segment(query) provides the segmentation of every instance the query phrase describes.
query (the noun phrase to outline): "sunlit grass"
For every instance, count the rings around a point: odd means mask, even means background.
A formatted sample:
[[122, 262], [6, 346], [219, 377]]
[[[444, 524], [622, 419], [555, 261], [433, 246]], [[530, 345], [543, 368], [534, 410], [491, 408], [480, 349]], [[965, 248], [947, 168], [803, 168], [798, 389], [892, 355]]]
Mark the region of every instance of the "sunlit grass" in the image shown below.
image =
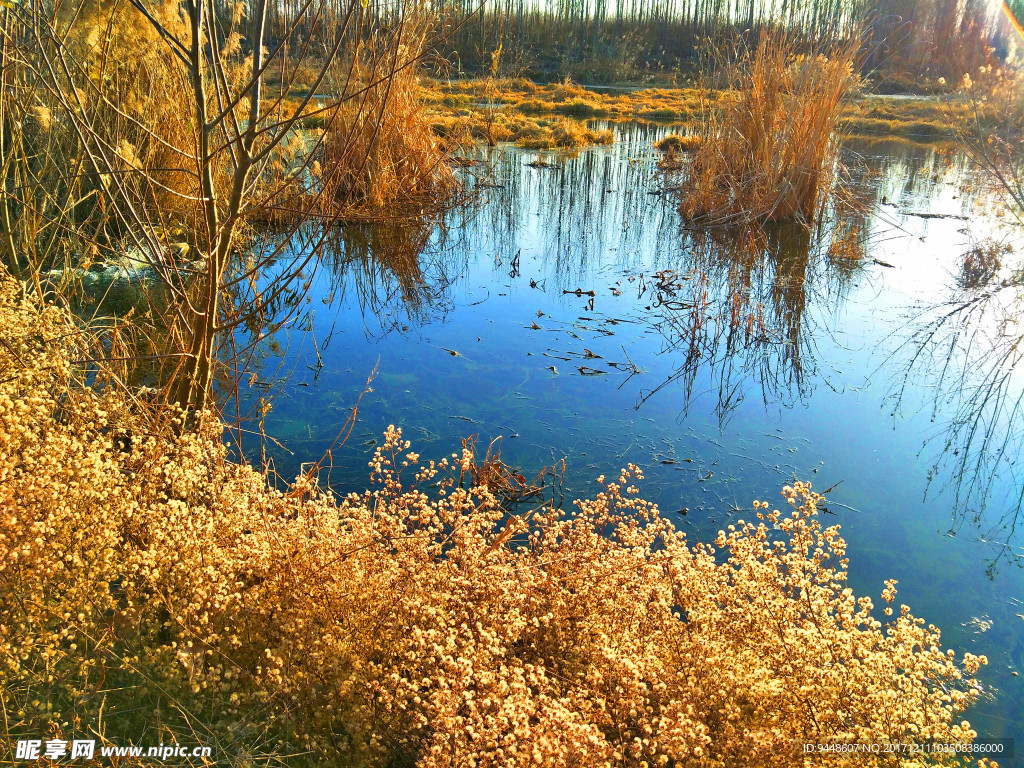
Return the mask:
[[[319, 171], [327, 197], [345, 214], [363, 216], [390, 216], [410, 210], [418, 212], [435, 206], [450, 197], [459, 186], [448, 158], [448, 147], [432, 129], [414, 67], [407, 64], [417, 61], [427, 43], [430, 24], [425, 20], [407, 22], [395, 60], [403, 64], [382, 80], [376, 64], [358, 62], [356, 82], [373, 84], [362, 95], [341, 103], [326, 126]], [[371, 60], [373, 50], [370, 46], [364, 57]]]
[[710, 225], [791, 220], [813, 222], [831, 185], [838, 146], [836, 132], [843, 102], [855, 82], [854, 63], [857, 47], [853, 43], [826, 53], [797, 54], [797, 47], [783, 32], [763, 37], [755, 49], [746, 52], [726, 71], [732, 86], [729, 100], [707, 110], [701, 129], [702, 144], [696, 153], [683, 193], [680, 210], [689, 219]]
[[[562, 116], [579, 120], [604, 119], [616, 122], [636, 120], [666, 125], [696, 127], [709, 112], [725, 108], [732, 101], [728, 92], [694, 88], [654, 88], [630, 90], [591, 90], [573, 83], [535, 84], [522, 79], [489, 81], [477, 79], [448, 82], [424, 80], [425, 102], [431, 105], [434, 125], [449, 124], [460, 117], [475, 138], [485, 140], [484, 132], [475, 127], [490, 112], [492, 122], [505, 122], [496, 141], [517, 141], [536, 129], [538, 119]], [[974, 109], [955, 93], [940, 93], [928, 96], [909, 98], [856, 94], [842, 104], [837, 126], [849, 135], [898, 136], [921, 143], [953, 140], [964, 126], [974, 121]], [[978, 113], [983, 122], [999, 118], [983, 103]]]

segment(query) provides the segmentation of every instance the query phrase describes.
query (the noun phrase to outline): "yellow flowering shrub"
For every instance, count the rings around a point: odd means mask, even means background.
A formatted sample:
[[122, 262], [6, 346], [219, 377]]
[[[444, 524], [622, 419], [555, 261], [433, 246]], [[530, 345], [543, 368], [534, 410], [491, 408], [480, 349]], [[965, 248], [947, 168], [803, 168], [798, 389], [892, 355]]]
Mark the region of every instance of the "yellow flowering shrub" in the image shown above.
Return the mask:
[[786, 513], [756, 502], [756, 518], [721, 531], [714, 543], [692, 544], [638, 494], [639, 469], [631, 466], [570, 511], [543, 509], [531, 517], [508, 515], [486, 487], [459, 487], [473, 458], [469, 451], [424, 466], [394, 427], [370, 464], [369, 490], [337, 500], [306, 478], [283, 492], [271, 489], [259, 472], [229, 460], [215, 419], [180, 437], [156, 424], [132, 398], [86, 387], [73, 362], [80, 354], [75, 326], [62, 310], [26, 304], [6, 277], [0, 288], [0, 690], [8, 739], [96, 734], [116, 744], [186, 742], [213, 745], [217, 759], [244, 765], [272, 755], [291, 763], [399, 766], [741, 766], [889, 764], [882, 756], [803, 755], [803, 742], [886, 742], [970, 739], [970, 725], [957, 719], [977, 694], [973, 676], [985, 659], [967, 655], [959, 663], [939, 645], [939, 632], [896, 604], [894, 584], [884, 585], [885, 624], [846, 585], [845, 548], [837, 527], [822, 527], [814, 514], [819, 498], [803, 483], [784, 489]]

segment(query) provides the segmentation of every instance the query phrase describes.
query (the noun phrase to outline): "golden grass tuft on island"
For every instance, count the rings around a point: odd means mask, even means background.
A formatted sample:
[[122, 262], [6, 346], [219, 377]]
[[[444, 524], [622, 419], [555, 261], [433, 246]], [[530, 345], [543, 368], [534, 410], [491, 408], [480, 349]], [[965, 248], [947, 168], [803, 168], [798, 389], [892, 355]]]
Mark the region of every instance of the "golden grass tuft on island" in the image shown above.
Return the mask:
[[[618, 122], [635, 120], [683, 127], [692, 132], [698, 129], [703, 116], [729, 105], [730, 93], [702, 88], [656, 88], [612, 90], [593, 90], [570, 84], [537, 85], [523, 79], [489, 81], [481, 79], [457, 81], [424, 81], [425, 99], [431, 108], [435, 125], [457, 117], [474, 126], [473, 133], [483, 135], [475, 126], [486, 111], [514, 126], [517, 122], [565, 117], [581, 120], [600, 119]], [[843, 102], [837, 126], [847, 134], [857, 136], [898, 136], [917, 143], [949, 142], [975, 120], [975, 106], [954, 94], [936, 94], [929, 97], [908, 99], [860, 94]], [[977, 117], [986, 125], [1000, 118], [990, 104], [977, 104]]]
[[774, 221], [797, 220], [808, 224], [816, 218], [831, 187], [838, 147], [837, 130], [844, 101], [857, 79], [853, 69], [858, 46], [853, 42], [827, 51], [800, 52], [785, 32], [766, 33], [754, 49], [749, 50], [726, 70], [732, 86], [728, 99], [706, 110], [701, 137], [683, 192], [680, 210], [689, 220], [705, 225], [732, 225]]
[[694, 135], [687, 135], [671, 134], [661, 139], [654, 144], [655, 148], [664, 153], [679, 153], [694, 152], [698, 150], [702, 143], [702, 137]]

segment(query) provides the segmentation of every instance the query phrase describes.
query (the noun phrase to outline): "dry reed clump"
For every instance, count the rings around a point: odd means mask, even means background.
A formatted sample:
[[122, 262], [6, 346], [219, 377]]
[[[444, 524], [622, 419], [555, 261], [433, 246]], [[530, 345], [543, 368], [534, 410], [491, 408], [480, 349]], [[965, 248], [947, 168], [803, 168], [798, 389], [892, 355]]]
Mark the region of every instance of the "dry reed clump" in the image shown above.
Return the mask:
[[441, 205], [459, 189], [445, 146], [436, 134], [426, 113], [423, 93], [418, 83], [416, 64], [427, 44], [429, 21], [424, 17], [407, 20], [394, 44], [393, 66], [388, 73], [377, 60], [373, 43], [364, 46], [356, 80], [366, 92], [342, 103], [328, 123], [319, 164], [327, 199], [345, 215], [356, 217], [419, 214], [424, 210]]
[[794, 220], [809, 223], [814, 220], [831, 188], [837, 145], [835, 134], [844, 99], [856, 81], [853, 66], [857, 48], [853, 41], [828, 53], [795, 54], [795, 44], [783, 33], [765, 34], [753, 52], [747, 51], [729, 71], [733, 94], [706, 112], [701, 146], [695, 156], [680, 208], [687, 218], [708, 225]]
[[432, 128], [437, 135], [456, 146], [467, 137], [471, 140], [482, 141], [492, 145], [502, 142], [514, 142], [517, 146], [533, 149], [579, 149], [590, 146], [614, 144], [615, 134], [610, 129], [590, 130], [584, 123], [568, 118], [551, 119], [545, 118], [531, 118], [507, 112], [498, 112], [485, 118], [475, 115], [454, 117], [435, 116], [432, 121]]
[[654, 147], [663, 154], [656, 167], [665, 172], [674, 172], [682, 170], [684, 166], [682, 155], [695, 152], [701, 145], [701, 137], [691, 135], [683, 136], [676, 134], [671, 134], [654, 143]]
[[575, 101], [587, 96], [589, 92], [585, 88], [574, 82], [569, 78], [565, 78], [562, 82], [553, 84], [549, 91], [554, 101], [559, 102]]
[[[819, 497], [804, 483], [785, 488], [786, 513], [756, 501], [756, 519], [727, 526], [711, 544], [691, 543], [638, 494], [639, 469], [631, 466], [567, 512], [541, 507], [531, 517], [508, 515], [487, 485], [458, 487], [475, 462], [470, 448], [425, 466], [393, 426], [370, 463], [370, 489], [337, 500], [306, 475], [284, 492], [269, 489], [264, 475], [228, 460], [219, 424], [207, 418], [197, 430], [177, 437], [121, 394], [89, 389], [71, 361], [80, 355], [69, 315], [21, 302], [16, 284], [4, 277], [0, 290], [0, 681], [7, 739], [85, 736], [115, 743], [212, 743], [220, 759], [284, 757], [313, 764], [446, 766], [451, 765], [805, 765], [802, 742], [967, 741], [974, 733], [956, 716], [977, 697], [974, 675], [985, 658], [966, 654], [959, 665], [940, 645], [939, 631], [897, 604], [892, 581], [882, 590], [883, 623], [869, 598], [855, 596], [847, 584], [845, 545], [836, 526], [823, 527], [814, 515]], [[830, 753], [816, 764], [886, 765], [880, 755]]]
[[[180, 1], [166, 0], [145, 6], [152, 22], [132, 4], [84, 2], [56, 3], [52, 16], [53, 32], [32, 39], [28, 17], [17, 22], [21, 32], [9, 35], [11, 42], [26, 46], [10, 57], [4, 101], [5, 114], [26, 116], [8, 136], [8, 159], [23, 156], [28, 164], [21, 172], [11, 167], [12, 179], [23, 176], [22, 182], [7, 187], [8, 208], [16, 214], [11, 248], [32, 270], [87, 268], [94, 262], [117, 261], [126, 255], [138, 261], [179, 262], [211, 250], [200, 179], [209, 169], [215, 189], [229, 189], [233, 163], [231, 144], [224, 144], [223, 126], [229, 122], [245, 124], [249, 100], [241, 97], [220, 123], [209, 162], [201, 160], [202, 131], [198, 126], [191, 73], [168, 40], [189, 40], [190, 26]], [[251, 60], [244, 51], [240, 28], [246, 6], [234, 1], [221, 7], [232, 18], [218, 44], [218, 66], [227, 82], [227, 93], [205, 72], [207, 108], [214, 113], [241, 90]], [[278, 181], [270, 172], [262, 174], [246, 191], [253, 200], [274, 192], [269, 183]], [[280, 152], [270, 159], [279, 164]]]
[[589, 146], [614, 144], [615, 138], [614, 133], [607, 129], [596, 131], [589, 129], [583, 124], [570, 119], [560, 119], [552, 125], [543, 127], [539, 134], [530, 136], [524, 136], [516, 140], [517, 146], [530, 149], [579, 149]]
[[694, 152], [701, 146], [701, 137], [693, 135], [682, 136], [677, 134], [671, 134], [654, 143], [655, 148], [664, 153], [674, 152], [677, 153]]
[[[148, 23], [140, 11], [130, 5], [89, 3], [83, 5], [60, 3], [57, 13], [67, 16], [68, 50], [76, 59], [64, 97], [73, 108], [80, 97], [91, 129], [99, 133], [92, 151], [111, 158], [121, 185], [108, 178], [99, 178], [98, 194], [125, 197], [155, 218], [179, 220], [190, 230], [201, 228], [199, 134], [196, 126], [192, 78], [154, 24]], [[241, 38], [236, 27], [244, 12], [243, 3], [230, 3], [234, 24], [226, 31], [221, 53], [228, 78], [236, 87], [246, 71]], [[190, 27], [178, 0], [163, 0], [146, 8], [166, 34], [181, 40], [189, 39]], [[79, 155], [81, 148], [66, 108], [55, 104], [54, 109], [65, 131], [66, 152], [87, 168], [91, 167]], [[216, 158], [211, 172], [218, 183], [227, 183], [229, 156], [226, 151]], [[233, 110], [237, 120], [247, 116], [248, 101], [243, 99]], [[218, 103], [211, 84], [207, 86], [209, 102]]]
[[[164, 204], [172, 202], [174, 192], [194, 196], [199, 188], [193, 177], [185, 173], [162, 169], [194, 168], [195, 161], [187, 155], [192, 143], [189, 102], [190, 84], [184, 70], [161, 42], [157, 31], [132, 8], [95, 4], [69, 24], [71, 47], [85, 72], [102, 71], [102, 75], [87, 79], [87, 85], [76, 83], [77, 88], [85, 93], [90, 116], [99, 130], [104, 131], [102, 138], [123, 163], [123, 169], [134, 180], [142, 169], [158, 169], [156, 181], [171, 188], [162, 194]], [[178, 13], [176, 2], [158, 4], [155, 12], [171, 33], [182, 36], [188, 33], [186, 23]], [[62, 3], [60, 9], [68, 12], [78, 10]]]
[[[161, 211], [164, 220], [190, 221], [197, 207], [198, 191], [193, 110], [189, 108], [190, 84], [183, 67], [138, 10], [124, 4], [57, 3], [51, 15], [59, 40], [41, 33], [38, 42], [26, 34], [8, 33], [9, 58], [5, 60], [5, 144], [10, 176], [6, 191], [12, 236], [10, 248], [21, 262], [41, 270], [63, 265], [69, 259], [80, 263], [117, 249], [129, 226], [116, 212], [132, 209], [147, 217]], [[149, 7], [154, 18], [172, 35], [187, 36], [187, 28], [176, 2], [161, 2]], [[44, 54], [62, 64], [48, 69], [42, 64]]]

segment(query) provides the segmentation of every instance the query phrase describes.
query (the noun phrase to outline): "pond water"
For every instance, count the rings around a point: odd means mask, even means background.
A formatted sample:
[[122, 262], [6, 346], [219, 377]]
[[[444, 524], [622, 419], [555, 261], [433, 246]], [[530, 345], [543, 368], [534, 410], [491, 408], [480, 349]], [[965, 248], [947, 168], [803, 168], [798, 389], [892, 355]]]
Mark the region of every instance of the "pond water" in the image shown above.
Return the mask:
[[[843, 154], [850, 192], [870, 209], [839, 211], [813, 236], [781, 229], [756, 242], [704, 237], [684, 230], [651, 146], [659, 129], [625, 124], [611, 147], [546, 158], [554, 167], [530, 167], [537, 154], [507, 147], [479, 152], [486, 162], [463, 172], [479, 198], [447, 216], [443, 226], [351, 227], [312, 278], [303, 321], [275, 334], [240, 397], [246, 408], [281, 386], [265, 419], [267, 455], [285, 479], [332, 446], [374, 367], [377, 371], [347, 442], [334, 448], [331, 484], [340, 491], [364, 488], [370, 454], [387, 424], [398, 424], [424, 459], [446, 456], [474, 433], [482, 446], [501, 435], [502, 458], [529, 475], [566, 457], [565, 498], [595, 493], [595, 478], [632, 462], [645, 470], [644, 494], [696, 538], [709, 538], [732, 520], [750, 515], [752, 499], [773, 499], [794, 476], [830, 491], [826, 522], [839, 522], [849, 545], [851, 587], [878, 600], [884, 578], [899, 579], [900, 600], [941, 630], [949, 646], [989, 656], [981, 676], [988, 694], [969, 716], [981, 738], [1015, 737], [1024, 752], [1024, 675], [1024, 619], [1024, 541], [1013, 530], [1020, 487], [1012, 469], [1016, 451], [1013, 403], [1021, 388], [1012, 357], [997, 358], [1014, 332], [1014, 289], [992, 290], [1008, 270], [965, 269], [963, 254], [985, 239], [1014, 236], [998, 201], [955, 152], [893, 144], [849, 145]], [[254, 441], [246, 452], [260, 458]]]

